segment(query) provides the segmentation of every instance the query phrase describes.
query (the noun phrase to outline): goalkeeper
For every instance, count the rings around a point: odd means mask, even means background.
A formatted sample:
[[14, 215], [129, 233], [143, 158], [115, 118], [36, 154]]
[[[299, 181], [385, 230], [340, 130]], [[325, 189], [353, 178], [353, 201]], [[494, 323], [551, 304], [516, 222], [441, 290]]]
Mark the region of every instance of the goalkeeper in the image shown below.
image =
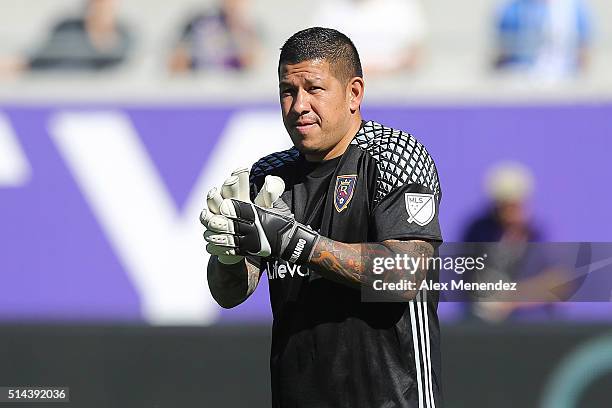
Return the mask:
[[[226, 309], [242, 303], [255, 289], [263, 273], [267, 274], [274, 320], [271, 354], [272, 398], [274, 407], [428, 407], [441, 407], [439, 328], [437, 316], [438, 291], [408, 290], [395, 295], [399, 302], [363, 302], [360, 289], [371, 288], [373, 257], [432, 256], [442, 239], [438, 219], [441, 193], [436, 168], [426, 149], [410, 134], [362, 119], [360, 109], [365, 89], [358, 53], [350, 39], [335, 30], [315, 27], [296, 33], [282, 46], [278, 70], [280, 101], [284, 125], [295, 147], [265, 156], [248, 169], [236, 170], [220, 188], [209, 191], [206, 208], [201, 215], [209, 254], [208, 281], [213, 298]], [[417, 288], [423, 278], [437, 283], [439, 271], [420, 269], [401, 277], [415, 282]], [[401, 272], [389, 270], [386, 280]]]

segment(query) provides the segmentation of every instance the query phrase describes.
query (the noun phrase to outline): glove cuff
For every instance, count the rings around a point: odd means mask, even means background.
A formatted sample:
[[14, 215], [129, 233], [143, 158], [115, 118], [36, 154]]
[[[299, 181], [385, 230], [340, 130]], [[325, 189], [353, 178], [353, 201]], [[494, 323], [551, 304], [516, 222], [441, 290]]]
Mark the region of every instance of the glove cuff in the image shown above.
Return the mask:
[[313, 250], [319, 239], [320, 235], [316, 232], [299, 223], [296, 222], [288, 242], [280, 258], [297, 265], [306, 263], [310, 260]]

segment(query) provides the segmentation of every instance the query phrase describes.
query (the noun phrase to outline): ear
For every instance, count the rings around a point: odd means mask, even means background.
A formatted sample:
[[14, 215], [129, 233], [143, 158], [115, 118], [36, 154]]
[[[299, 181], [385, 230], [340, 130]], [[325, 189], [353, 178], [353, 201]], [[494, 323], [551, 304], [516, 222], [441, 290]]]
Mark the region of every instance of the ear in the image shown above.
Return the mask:
[[364, 92], [364, 83], [363, 78], [359, 77], [354, 77], [349, 80], [347, 87], [347, 96], [350, 109], [352, 114], [353, 113], [360, 109], [359, 108], [361, 104], [363, 98]]

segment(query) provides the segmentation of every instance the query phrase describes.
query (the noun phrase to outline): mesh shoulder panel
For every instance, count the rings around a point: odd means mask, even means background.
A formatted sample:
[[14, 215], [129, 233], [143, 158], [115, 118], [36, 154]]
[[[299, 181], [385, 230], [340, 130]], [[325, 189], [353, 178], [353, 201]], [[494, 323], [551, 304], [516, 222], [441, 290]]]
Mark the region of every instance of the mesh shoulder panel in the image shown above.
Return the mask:
[[250, 175], [251, 177], [251, 183], [256, 178], [264, 176], [269, 174], [275, 170], [280, 168], [285, 165], [296, 161], [299, 156], [299, 152], [294, 146], [293, 148], [279, 152], [272, 153], [260, 159], [252, 166]]
[[406, 184], [419, 184], [428, 188], [435, 194], [436, 198], [440, 199], [440, 189], [436, 167], [433, 160], [423, 145], [411, 135], [405, 132], [387, 127], [373, 121], [369, 121], [364, 124], [351, 143], [368, 152], [377, 163], [378, 171], [377, 188], [374, 200], [375, 206], [394, 189]]

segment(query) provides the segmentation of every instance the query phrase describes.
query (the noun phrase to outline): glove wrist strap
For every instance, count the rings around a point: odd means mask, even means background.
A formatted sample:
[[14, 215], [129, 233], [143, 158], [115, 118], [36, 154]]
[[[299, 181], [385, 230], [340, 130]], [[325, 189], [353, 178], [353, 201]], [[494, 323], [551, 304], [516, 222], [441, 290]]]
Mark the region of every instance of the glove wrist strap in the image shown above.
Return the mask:
[[282, 259], [286, 260], [291, 263], [298, 264], [303, 264], [309, 261], [313, 250], [320, 236], [318, 233], [299, 223], [295, 223], [295, 225], [288, 242], [280, 257]]

